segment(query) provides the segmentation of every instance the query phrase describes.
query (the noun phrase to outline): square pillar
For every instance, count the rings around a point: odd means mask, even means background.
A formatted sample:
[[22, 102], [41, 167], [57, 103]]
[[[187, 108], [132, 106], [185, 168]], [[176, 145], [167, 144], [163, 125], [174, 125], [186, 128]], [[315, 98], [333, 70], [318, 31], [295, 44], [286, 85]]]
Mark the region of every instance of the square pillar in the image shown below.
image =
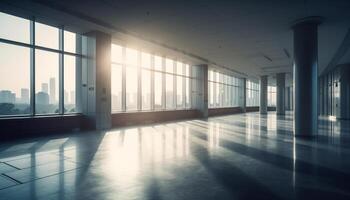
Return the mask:
[[193, 66], [193, 73], [195, 77], [195, 78], [192, 82], [192, 94], [193, 92], [194, 96], [192, 99], [193, 101], [192, 105], [194, 105], [194, 108], [200, 111], [201, 115], [204, 119], [208, 117], [208, 65], [206, 64], [201, 64], [203, 65], [199, 65]]
[[82, 94], [83, 113], [86, 119], [83, 127], [91, 128], [99, 130], [103, 129], [107, 129], [111, 127], [111, 35], [97, 31], [86, 33], [86, 40], [84, 40], [84, 50], [87, 57], [84, 62], [84, 66], [82, 70], [83, 78], [83, 87]]
[[266, 75], [260, 77], [260, 104], [259, 111], [260, 109], [260, 114], [267, 114], [267, 98], [268, 82], [268, 76]]

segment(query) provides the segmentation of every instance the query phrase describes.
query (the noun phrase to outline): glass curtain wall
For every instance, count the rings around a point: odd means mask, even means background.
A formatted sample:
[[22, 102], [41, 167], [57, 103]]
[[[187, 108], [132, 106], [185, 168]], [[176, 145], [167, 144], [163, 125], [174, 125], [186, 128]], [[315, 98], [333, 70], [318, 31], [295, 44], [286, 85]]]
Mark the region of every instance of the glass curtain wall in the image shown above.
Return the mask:
[[276, 86], [268, 86], [268, 106], [271, 107], [276, 107]]
[[76, 100], [77, 93], [80, 92], [77, 88], [77, 75], [81, 70], [81, 35], [67, 31], [62, 28], [51, 26], [23, 18], [18, 17], [0, 12], [0, 44], [0, 116], [23, 115], [40, 115], [74, 113], [79, 112]]
[[130, 48], [115, 44], [112, 44], [112, 72], [111, 76], [112, 84], [112, 113], [121, 112], [132, 112], [139, 111], [162, 110], [190, 109], [191, 95], [190, 90], [191, 78], [192, 80], [190, 65], [176, 60], [161, 56], [150, 54], [146, 52]]
[[232, 107], [238, 107], [239, 105], [239, 100], [241, 95], [242, 81], [241, 79], [231, 76], [223, 74], [219, 72], [216, 72], [212, 70], [209, 70], [208, 75], [208, 79], [209, 101], [209, 108]]
[[246, 106], [259, 106], [260, 97], [259, 96], [259, 83], [254, 82], [250, 80], [247, 80], [246, 85]]

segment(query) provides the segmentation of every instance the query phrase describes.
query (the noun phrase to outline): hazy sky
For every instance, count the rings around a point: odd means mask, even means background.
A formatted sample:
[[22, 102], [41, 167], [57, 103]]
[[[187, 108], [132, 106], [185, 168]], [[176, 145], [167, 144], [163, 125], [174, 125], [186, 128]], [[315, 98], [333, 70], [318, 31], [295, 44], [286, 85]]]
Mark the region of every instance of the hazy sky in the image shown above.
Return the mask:
[[[16, 93], [16, 97], [20, 97], [20, 92], [21, 88], [30, 88], [30, 48], [2, 43], [0, 43], [0, 90], [10, 90]], [[58, 97], [59, 58], [59, 54], [40, 50], [36, 50], [35, 59], [36, 57], [36, 80], [35, 84], [37, 92], [41, 91], [41, 83], [49, 83], [50, 78], [56, 78], [56, 97]], [[30, 21], [25, 19], [20, 18], [5, 14], [0, 12], [0, 38], [26, 43], [30, 43]], [[59, 49], [59, 29], [39, 23], [36, 23], [36, 45], [43, 46], [55, 49]], [[64, 67], [65, 65], [65, 89], [69, 92], [75, 89], [75, 58], [71, 56], [65, 56]], [[75, 34], [70, 32], [65, 31], [64, 37], [65, 45], [65, 51], [75, 52]]]

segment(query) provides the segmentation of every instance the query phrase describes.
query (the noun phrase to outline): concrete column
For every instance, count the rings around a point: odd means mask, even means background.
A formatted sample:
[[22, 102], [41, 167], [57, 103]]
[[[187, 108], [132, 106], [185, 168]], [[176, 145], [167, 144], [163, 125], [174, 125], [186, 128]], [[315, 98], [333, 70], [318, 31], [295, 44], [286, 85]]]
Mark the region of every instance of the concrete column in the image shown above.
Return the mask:
[[203, 65], [199, 65], [193, 66], [193, 73], [196, 79], [192, 81], [192, 92], [195, 96], [191, 99], [194, 103], [191, 104], [193, 105], [195, 109], [199, 110], [203, 118], [207, 118], [208, 116], [208, 65], [206, 64], [201, 64]]
[[83, 68], [83, 76], [87, 76], [82, 79], [85, 80], [87, 89], [83, 91], [83, 113], [86, 117], [85, 127], [92, 128], [99, 130], [103, 129], [107, 129], [111, 127], [111, 55], [111, 36], [102, 32], [94, 31], [86, 34], [86, 53], [88, 57], [86, 60], [86, 67]]
[[318, 85], [318, 45], [317, 28], [321, 21], [320, 17], [308, 17], [296, 21], [293, 26], [294, 36], [294, 64], [293, 68], [294, 72], [294, 97], [295, 101], [294, 114], [294, 132], [295, 136], [303, 136], [310, 137], [317, 133], [317, 103], [318, 99], [317, 95]]
[[267, 114], [267, 98], [268, 82], [268, 76], [266, 75], [260, 77], [260, 114]]
[[284, 115], [285, 113], [285, 73], [277, 73], [276, 76], [277, 93], [276, 106], [276, 110], [278, 115]]

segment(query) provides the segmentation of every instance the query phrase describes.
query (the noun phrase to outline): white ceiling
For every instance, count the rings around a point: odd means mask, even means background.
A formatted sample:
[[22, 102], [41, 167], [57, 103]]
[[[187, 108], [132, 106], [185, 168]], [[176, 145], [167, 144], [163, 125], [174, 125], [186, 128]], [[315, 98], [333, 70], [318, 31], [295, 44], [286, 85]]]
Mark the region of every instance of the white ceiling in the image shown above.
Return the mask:
[[[74, 26], [81, 21], [71, 20], [71, 16], [80, 17], [85, 21], [90, 21], [83, 25], [85, 29], [100, 27], [105, 28], [113, 33], [115, 37], [119, 38], [122, 32], [159, 44], [175, 49], [180, 53], [176, 56], [181, 56], [182, 52], [188, 53], [243, 73], [254, 78], [264, 74], [270, 75], [278, 72], [292, 72], [293, 46], [293, 35], [290, 25], [296, 19], [308, 16], [321, 16], [325, 18], [324, 22], [319, 28], [319, 68], [320, 72], [327, 66], [342, 42], [350, 26], [350, 0], [297, 0], [289, 1], [273, 0], [207, 1], [203, 0], [153, 1], [128, 1], [106, 0], [94, 1], [42, 0], [30, 1], [6, 0], [6, 4], [23, 8], [40, 14], [44, 17], [49, 14], [54, 20], [64, 21], [65, 25]], [[350, 61], [350, 53], [346, 53], [340, 60], [342, 63]], [[54, 10], [58, 12], [45, 12], [45, 7], [49, 10]], [[59, 16], [59, 12], [66, 14]]]

